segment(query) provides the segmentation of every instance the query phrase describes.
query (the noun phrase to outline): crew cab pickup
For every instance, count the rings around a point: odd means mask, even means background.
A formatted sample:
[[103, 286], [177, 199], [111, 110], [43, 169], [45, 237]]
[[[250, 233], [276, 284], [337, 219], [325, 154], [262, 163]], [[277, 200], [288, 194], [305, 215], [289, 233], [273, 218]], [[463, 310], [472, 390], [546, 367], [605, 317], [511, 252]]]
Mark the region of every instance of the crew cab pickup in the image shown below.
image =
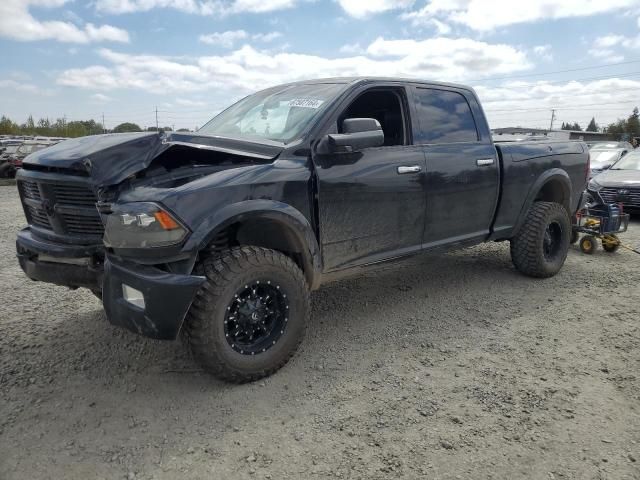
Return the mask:
[[196, 360], [210, 373], [233, 382], [251, 381], [273, 373], [288, 361], [302, 341], [310, 313], [309, 293], [331, 279], [362, 271], [364, 266], [436, 249], [449, 249], [490, 241], [509, 241], [514, 268], [534, 278], [556, 275], [565, 261], [571, 235], [570, 218], [580, 206], [590, 169], [585, 143], [540, 141], [494, 144], [481, 106], [472, 88], [451, 84], [380, 78], [339, 78], [299, 82], [270, 88], [244, 98], [221, 113], [195, 133], [139, 133], [99, 135], [70, 140], [26, 157], [18, 174], [18, 187], [28, 224], [17, 236], [17, 254], [21, 267], [29, 278], [75, 288], [87, 287], [102, 299], [109, 322], [155, 339], [174, 339], [183, 332]]

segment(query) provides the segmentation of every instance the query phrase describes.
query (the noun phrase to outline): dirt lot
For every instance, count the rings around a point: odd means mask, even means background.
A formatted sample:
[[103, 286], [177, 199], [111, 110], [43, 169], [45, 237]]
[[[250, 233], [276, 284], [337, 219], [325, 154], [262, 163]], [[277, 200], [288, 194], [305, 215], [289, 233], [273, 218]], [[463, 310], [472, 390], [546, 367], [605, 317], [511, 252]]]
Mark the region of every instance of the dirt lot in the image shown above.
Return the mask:
[[[261, 382], [240, 386], [225, 385], [198, 371], [179, 342], [163, 343], [144, 339], [108, 325], [98, 301], [90, 293], [30, 282], [23, 276], [14, 257], [14, 235], [24, 222], [14, 186], [1, 186], [0, 191], [0, 279], [3, 287], [0, 306], [0, 479], [205, 479], [390, 478], [467, 479], [639, 479], [640, 471], [640, 257], [627, 252], [586, 256], [573, 247], [564, 270], [555, 278], [538, 281], [517, 274], [511, 264], [507, 244], [489, 244], [442, 256], [419, 257], [360, 278], [331, 285], [313, 295], [312, 327], [300, 353], [278, 374]], [[636, 220], [625, 239], [640, 246], [640, 221]]]

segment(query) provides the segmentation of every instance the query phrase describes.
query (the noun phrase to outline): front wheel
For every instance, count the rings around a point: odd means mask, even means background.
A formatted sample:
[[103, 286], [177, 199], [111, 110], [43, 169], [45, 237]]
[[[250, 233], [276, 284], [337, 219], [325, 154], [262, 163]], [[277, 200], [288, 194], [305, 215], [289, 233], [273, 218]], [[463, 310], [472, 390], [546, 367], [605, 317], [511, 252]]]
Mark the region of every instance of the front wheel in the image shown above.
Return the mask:
[[596, 251], [597, 247], [597, 238], [591, 235], [587, 235], [581, 238], [580, 244], [580, 248], [583, 253], [591, 255]]
[[515, 237], [511, 239], [511, 253], [512, 261], [518, 271], [532, 277], [545, 278], [553, 276], [560, 270], [564, 263], [568, 252], [572, 229], [568, 214], [562, 205], [550, 202], [537, 202], [532, 205], [522, 226]]
[[196, 361], [207, 371], [219, 378], [236, 383], [252, 381], [270, 375], [285, 365], [297, 350], [305, 334], [310, 310], [309, 292], [305, 278], [299, 267], [289, 257], [279, 252], [259, 247], [238, 247], [204, 260], [197, 267], [196, 271], [208, 279], [196, 295], [185, 321], [185, 331], [186, 339]]

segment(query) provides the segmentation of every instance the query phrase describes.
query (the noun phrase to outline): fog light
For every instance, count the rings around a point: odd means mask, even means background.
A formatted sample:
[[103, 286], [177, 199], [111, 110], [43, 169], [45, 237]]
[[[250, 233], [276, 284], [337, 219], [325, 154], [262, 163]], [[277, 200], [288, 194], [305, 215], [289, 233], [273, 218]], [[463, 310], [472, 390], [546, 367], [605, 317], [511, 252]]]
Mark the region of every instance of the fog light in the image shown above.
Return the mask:
[[137, 307], [144, 309], [145, 307], [145, 301], [142, 292], [127, 285], [122, 284], [123, 296], [126, 301]]

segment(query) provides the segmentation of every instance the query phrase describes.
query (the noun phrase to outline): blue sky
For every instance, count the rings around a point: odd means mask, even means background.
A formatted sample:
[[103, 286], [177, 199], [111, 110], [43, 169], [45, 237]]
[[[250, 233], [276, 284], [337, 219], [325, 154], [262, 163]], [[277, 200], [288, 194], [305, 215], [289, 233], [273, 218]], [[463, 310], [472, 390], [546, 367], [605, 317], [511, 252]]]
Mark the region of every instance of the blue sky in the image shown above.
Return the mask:
[[95, 0], [1, 0], [0, 5], [0, 112], [22, 123], [30, 113], [36, 117], [100, 120], [104, 113], [107, 128], [128, 120], [144, 126], [154, 125], [157, 106], [160, 125], [192, 128], [202, 124], [223, 107], [252, 91], [278, 83], [322, 76], [353, 75], [403, 76], [467, 83], [477, 88], [492, 127], [515, 126], [549, 127], [550, 108], [557, 108], [557, 127], [562, 121], [579, 122], [584, 127], [593, 115], [601, 125], [627, 115], [640, 101], [640, 0], [530, 0], [524, 4], [500, 0]]

